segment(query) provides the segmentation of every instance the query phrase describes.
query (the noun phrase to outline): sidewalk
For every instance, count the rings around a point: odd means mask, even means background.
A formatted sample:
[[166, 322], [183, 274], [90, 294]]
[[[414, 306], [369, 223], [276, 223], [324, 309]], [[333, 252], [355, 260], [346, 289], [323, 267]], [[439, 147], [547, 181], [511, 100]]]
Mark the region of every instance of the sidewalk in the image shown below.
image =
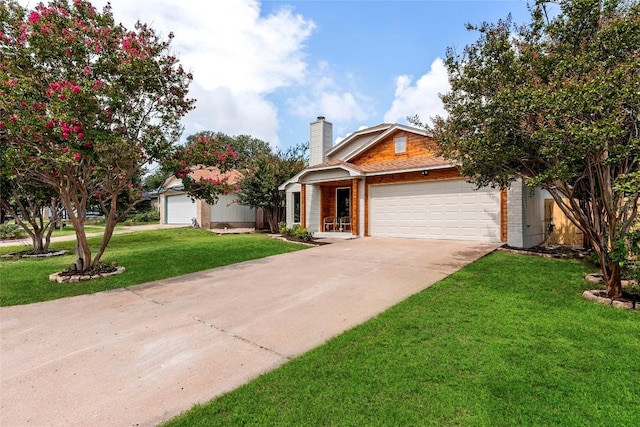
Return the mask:
[[[140, 231], [161, 229], [187, 227], [187, 225], [176, 225], [154, 224], [150, 224], [148, 225], [124, 226], [116, 229], [113, 234], [122, 234]], [[21, 239], [0, 240], [0, 247], [14, 246], [27, 245], [31, 245], [31, 240], [29, 237]], [[71, 235], [52, 237], [50, 242], [52, 243], [75, 240], [75, 234], [71, 234]], [[92, 233], [88, 233], [87, 236], [92, 237], [101, 236], [102, 232], [96, 232]]]

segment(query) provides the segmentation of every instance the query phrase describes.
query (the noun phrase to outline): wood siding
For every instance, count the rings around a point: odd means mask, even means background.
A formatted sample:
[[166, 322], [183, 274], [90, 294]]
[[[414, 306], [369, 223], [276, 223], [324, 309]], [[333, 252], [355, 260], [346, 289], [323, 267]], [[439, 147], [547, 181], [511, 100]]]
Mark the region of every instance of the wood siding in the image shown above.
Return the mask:
[[370, 236], [369, 229], [369, 211], [370, 213], [369, 206], [369, 180], [365, 177], [364, 188], [364, 214], [363, 212], [364, 218], [364, 236]]
[[335, 216], [336, 208], [336, 198], [335, 196], [336, 188], [345, 186], [345, 184], [340, 185], [325, 185], [321, 186], [321, 213], [320, 217], [321, 229], [322, 227], [323, 218], [331, 216]]
[[500, 237], [502, 242], [506, 242], [508, 238], [508, 208], [507, 189], [502, 189], [500, 193]]
[[359, 179], [352, 179], [351, 198], [350, 202], [351, 214], [351, 227], [352, 235], [358, 235], [358, 210], [359, 202], [358, 204], [359, 198], [358, 189]]
[[[356, 165], [411, 158], [434, 156], [437, 147], [431, 138], [402, 131], [398, 131], [378, 143], [352, 160], [350, 162]], [[395, 143], [394, 138], [403, 136], [407, 138], [406, 145], [406, 152], [395, 154]]]

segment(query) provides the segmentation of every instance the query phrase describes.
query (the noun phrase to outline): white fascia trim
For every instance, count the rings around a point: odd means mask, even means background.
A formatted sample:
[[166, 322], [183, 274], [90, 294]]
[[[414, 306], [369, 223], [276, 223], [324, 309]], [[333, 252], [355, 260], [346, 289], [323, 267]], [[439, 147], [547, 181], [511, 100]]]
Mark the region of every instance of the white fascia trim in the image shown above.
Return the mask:
[[[384, 128], [366, 128], [368, 129], [363, 129], [359, 131], [354, 132], [348, 136], [342, 141], [337, 145], [330, 149], [327, 153], [328, 156], [332, 154], [339, 149], [346, 147], [350, 142], [352, 140], [358, 137], [366, 135], [370, 133], [380, 132]], [[388, 126], [393, 128], [393, 125]]]
[[362, 172], [344, 165], [331, 165], [333, 166], [328, 166], [320, 168], [314, 168], [309, 170], [305, 170], [300, 174], [303, 175], [309, 173], [328, 170], [341, 169], [346, 171], [349, 172], [350, 176], [362, 176], [363, 174]]
[[374, 176], [387, 175], [401, 173], [421, 171], [428, 170], [434, 170], [451, 168], [457, 166], [454, 164], [448, 164], [446, 165], [442, 165], [426, 167], [417, 167], [401, 169], [387, 171], [381, 172], [368, 172], [364, 174], [367, 176]]
[[[334, 165], [320, 168], [306, 169], [302, 171], [278, 187], [279, 190], [285, 190], [288, 185], [295, 183], [302, 183], [301, 178], [309, 173], [325, 171], [328, 170], [340, 169], [344, 170], [348, 172], [350, 177], [360, 177], [365, 175], [361, 172], [343, 165]], [[309, 181], [306, 183], [313, 182], [317, 182], [315, 181]], [[320, 180], [318, 182], [322, 182], [325, 180]]]

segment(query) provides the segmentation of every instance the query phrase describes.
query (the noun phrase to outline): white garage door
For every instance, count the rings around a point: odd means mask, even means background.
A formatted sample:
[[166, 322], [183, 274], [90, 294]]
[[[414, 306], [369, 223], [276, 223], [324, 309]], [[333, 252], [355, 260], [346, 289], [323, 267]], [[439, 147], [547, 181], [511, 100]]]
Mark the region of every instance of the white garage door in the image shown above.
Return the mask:
[[166, 199], [166, 224], [191, 224], [192, 218], [196, 217], [196, 204], [186, 195], [174, 195], [172, 196], [166, 196], [165, 201]]
[[491, 188], [475, 191], [473, 186], [462, 180], [441, 181], [370, 186], [370, 232], [371, 236], [399, 237], [500, 242], [500, 200], [499, 191]]

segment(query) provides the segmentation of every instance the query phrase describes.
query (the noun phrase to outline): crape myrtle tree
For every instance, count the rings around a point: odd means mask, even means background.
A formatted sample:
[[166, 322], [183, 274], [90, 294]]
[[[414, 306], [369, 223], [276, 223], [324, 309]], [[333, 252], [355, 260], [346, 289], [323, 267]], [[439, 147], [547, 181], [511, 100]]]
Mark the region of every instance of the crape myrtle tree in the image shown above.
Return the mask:
[[[231, 136], [220, 132], [204, 131], [189, 136], [185, 145], [179, 148], [173, 156], [165, 160], [163, 168], [171, 170], [176, 177], [182, 179], [186, 193], [194, 199], [202, 199], [211, 204], [217, 203], [219, 195], [237, 192], [238, 186], [228, 182], [229, 176], [224, 173], [231, 169], [244, 173], [255, 158], [270, 152], [269, 144], [256, 138], [247, 135]], [[222, 173], [220, 177], [216, 178], [201, 177], [195, 180], [191, 172], [208, 167], [217, 167]]]
[[621, 295], [621, 270], [630, 250], [638, 249], [633, 230], [637, 220], [640, 188], [640, 5], [637, 1], [605, 0], [561, 0], [556, 2], [538, 1], [531, 5], [531, 22], [524, 26], [514, 26], [510, 19], [468, 28], [479, 32], [479, 39], [459, 54], [449, 48], [446, 60], [451, 88], [442, 98], [448, 117], [435, 117], [432, 132], [444, 155], [459, 162], [462, 173], [470, 177], [477, 185], [506, 187], [518, 177], [531, 186], [539, 186], [548, 191], [562, 211], [588, 238], [602, 266], [608, 295], [614, 298]]
[[0, 208], [13, 217], [16, 223], [24, 229], [31, 239], [34, 253], [46, 253], [49, 249], [51, 235], [60, 217], [62, 210], [62, 206], [56, 193], [50, 187], [42, 186], [39, 182], [31, 180], [26, 177], [19, 178], [13, 173], [14, 169], [12, 165], [14, 159], [18, 157], [3, 143], [0, 147]]
[[279, 150], [275, 152], [264, 153], [254, 158], [253, 162], [248, 167], [243, 179], [239, 182], [238, 203], [255, 208], [262, 208], [267, 222], [272, 233], [278, 233], [278, 224], [285, 219], [285, 193], [277, 188], [283, 183], [304, 169], [308, 163], [307, 157], [308, 143], [296, 145], [285, 151]]
[[221, 132], [203, 131], [187, 137], [186, 148], [191, 145], [196, 144], [208, 144], [219, 152], [227, 150], [227, 148], [235, 153], [228, 166], [238, 169], [242, 169], [251, 163], [252, 159], [260, 155], [270, 153], [271, 149], [268, 143], [257, 138], [247, 135], [241, 135], [231, 136]]
[[[4, 133], [4, 143], [15, 153], [12, 174], [18, 182], [27, 179], [55, 192], [66, 210], [76, 234], [76, 272], [87, 272], [97, 267], [118, 222], [123, 220], [141, 196], [141, 174], [147, 164], [167, 158], [181, 132], [180, 119], [192, 108], [193, 100], [187, 98], [187, 89], [192, 78], [169, 51], [170, 33], [165, 41], [145, 24], [137, 23], [133, 31], [115, 23], [109, 5], [99, 12], [86, 0], [55, 0], [47, 4], [38, 4], [31, 12], [12, 0], [0, 2], [0, 128]], [[87, 210], [90, 205], [99, 205], [106, 218], [105, 230], [100, 247], [93, 257], [84, 228]]]
[[[217, 132], [206, 131], [187, 137], [187, 144], [165, 163], [169, 169], [173, 170], [176, 177], [181, 178], [186, 192], [193, 198], [206, 200], [209, 204], [215, 204], [221, 194], [237, 193], [237, 203], [254, 208], [262, 208], [272, 232], [277, 232], [279, 222], [283, 219], [284, 207], [284, 192], [278, 191], [278, 186], [302, 170], [307, 164], [306, 155], [308, 144], [297, 145], [286, 151], [273, 151], [268, 143], [248, 135], [232, 136]], [[243, 176], [240, 182], [232, 184], [225, 175], [215, 178], [194, 178], [191, 174], [194, 170], [215, 166], [223, 172], [233, 169], [238, 170]]]
[[[216, 204], [221, 194], [228, 194], [236, 190], [236, 186], [228, 181], [228, 176], [224, 173], [233, 168], [237, 168], [242, 154], [232, 148], [229, 137], [223, 134], [206, 131], [188, 137], [185, 145], [181, 147], [171, 156], [164, 158], [163, 168], [170, 171], [183, 182], [185, 192], [193, 199], [202, 199], [211, 204]], [[204, 169], [216, 166], [221, 173], [219, 178], [204, 177], [194, 178], [192, 173], [200, 169]]]

